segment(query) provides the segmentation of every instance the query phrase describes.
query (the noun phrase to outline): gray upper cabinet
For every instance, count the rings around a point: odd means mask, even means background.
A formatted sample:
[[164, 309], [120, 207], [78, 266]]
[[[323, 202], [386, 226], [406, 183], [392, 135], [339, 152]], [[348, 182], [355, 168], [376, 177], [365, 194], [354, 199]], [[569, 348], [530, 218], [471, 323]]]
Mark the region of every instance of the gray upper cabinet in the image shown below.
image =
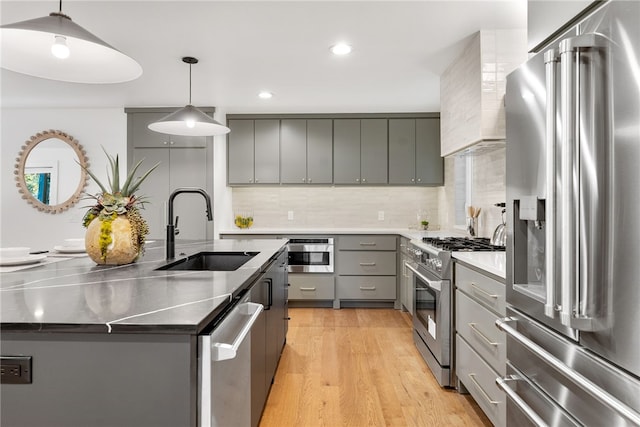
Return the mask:
[[279, 182], [279, 160], [280, 120], [234, 120], [227, 121], [231, 131], [228, 136], [228, 181], [229, 185], [238, 184], [273, 184]]
[[442, 185], [444, 181], [443, 174], [443, 160], [440, 156], [440, 135], [439, 118], [421, 118], [419, 119], [389, 119], [389, 183], [404, 185]]
[[132, 136], [134, 147], [147, 147], [152, 148], [167, 147], [171, 146], [176, 147], [206, 147], [206, 137], [188, 136], [182, 136], [163, 134], [148, 129], [148, 125], [167, 115], [169, 113], [145, 112], [136, 112], [129, 117], [129, 131]]
[[278, 183], [279, 179], [279, 153], [280, 131], [280, 125], [279, 120], [256, 120], [254, 126], [255, 130], [254, 159], [254, 177], [255, 183], [270, 184]]
[[334, 119], [334, 184], [387, 184], [387, 119]]
[[330, 119], [311, 119], [307, 121], [307, 182], [314, 184], [331, 184], [333, 181], [332, 161], [333, 153], [333, 121]]
[[282, 119], [281, 124], [281, 159], [280, 180], [281, 184], [330, 184], [332, 180], [332, 121], [328, 119]]

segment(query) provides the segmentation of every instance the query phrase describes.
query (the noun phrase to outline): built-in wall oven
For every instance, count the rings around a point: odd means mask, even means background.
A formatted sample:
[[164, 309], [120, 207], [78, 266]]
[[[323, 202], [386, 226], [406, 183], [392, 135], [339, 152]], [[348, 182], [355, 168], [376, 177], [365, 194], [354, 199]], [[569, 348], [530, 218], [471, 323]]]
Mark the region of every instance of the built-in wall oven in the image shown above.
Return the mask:
[[294, 273], [330, 273], [334, 272], [334, 239], [323, 237], [307, 237], [303, 238], [290, 238], [288, 245], [288, 264], [289, 272]]

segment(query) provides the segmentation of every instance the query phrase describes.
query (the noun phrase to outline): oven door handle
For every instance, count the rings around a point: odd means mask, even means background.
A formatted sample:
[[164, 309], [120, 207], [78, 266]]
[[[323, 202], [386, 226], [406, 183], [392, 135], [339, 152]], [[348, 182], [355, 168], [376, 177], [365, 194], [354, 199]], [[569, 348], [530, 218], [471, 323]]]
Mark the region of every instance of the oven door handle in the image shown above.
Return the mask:
[[434, 281], [429, 279], [421, 273], [415, 268], [409, 264], [405, 262], [405, 267], [406, 267], [410, 270], [419, 278], [424, 282], [431, 288], [436, 291], [441, 292], [442, 288], [442, 281]]

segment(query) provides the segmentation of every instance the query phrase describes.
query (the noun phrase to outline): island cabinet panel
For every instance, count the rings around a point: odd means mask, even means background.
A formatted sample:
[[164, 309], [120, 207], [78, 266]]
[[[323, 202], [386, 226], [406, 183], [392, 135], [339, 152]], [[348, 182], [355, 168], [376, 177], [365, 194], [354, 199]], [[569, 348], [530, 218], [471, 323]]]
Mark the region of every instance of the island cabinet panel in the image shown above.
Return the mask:
[[455, 294], [456, 314], [456, 367], [459, 383], [459, 389], [470, 393], [496, 427], [506, 426], [506, 394], [495, 386], [495, 379], [506, 375], [506, 335], [495, 327], [495, 321], [507, 315], [504, 303], [505, 289], [503, 282], [457, 262], [455, 266], [455, 276], [456, 290]]
[[33, 426], [62, 427], [77, 426], [116, 426], [120, 427], [165, 426], [197, 426], [197, 366], [196, 337], [188, 335], [104, 334], [76, 334], [42, 333], [18, 334], [2, 332], [2, 355], [32, 355], [32, 384], [1, 384], [0, 389], [2, 397], [1, 426]]

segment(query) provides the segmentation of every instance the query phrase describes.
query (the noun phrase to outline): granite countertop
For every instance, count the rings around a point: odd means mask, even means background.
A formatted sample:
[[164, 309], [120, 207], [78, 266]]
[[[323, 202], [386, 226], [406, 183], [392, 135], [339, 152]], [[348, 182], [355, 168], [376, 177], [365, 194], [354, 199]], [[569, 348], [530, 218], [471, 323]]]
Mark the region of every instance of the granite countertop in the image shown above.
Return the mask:
[[476, 267], [501, 278], [506, 279], [506, 256], [505, 252], [453, 252], [452, 256], [456, 259], [472, 266]]
[[243, 288], [257, 278], [275, 254], [279, 253], [286, 244], [286, 240], [257, 239], [253, 240], [217, 240], [205, 242], [176, 242], [176, 259], [203, 251], [254, 251], [260, 253], [235, 271], [156, 271], [155, 269], [166, 264], [164, 241], [147, 243], [144, 257], [136, 263], [122, 266], [98, 266], [89, 258], [71, 258], [63, 261], [35, 266], [21, 271], [0, 274], [0, 331], [120, 333], [158, 333], [197, 334], [213, 320]]

